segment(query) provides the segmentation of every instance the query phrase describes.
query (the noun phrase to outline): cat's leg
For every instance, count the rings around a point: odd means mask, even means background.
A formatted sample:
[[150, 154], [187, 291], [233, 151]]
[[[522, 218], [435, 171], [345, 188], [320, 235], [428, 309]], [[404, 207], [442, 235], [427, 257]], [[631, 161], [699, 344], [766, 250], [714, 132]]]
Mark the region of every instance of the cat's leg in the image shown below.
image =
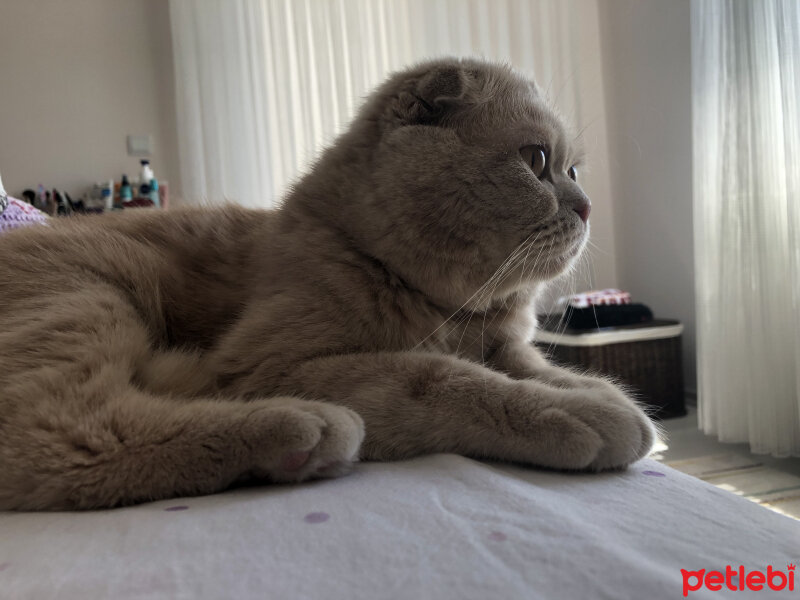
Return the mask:
[[603, 377], [579, 372], [575, 369], [552, 364], [531, 343], [520, 341], [510, 341], [492, 350], [487, 365], [516, 379], [535, 379], [559, 387], [581, 389], [593, 389], [612, 393], [615, 388], [621, 393], [623, 392], [608, 379]]
[[220, 491], [241, 480], [292, 482], [313, 478], [338, 476], [347, 472], [355, 459], [364, 430], [359, 417], [341, 406], [292, 398], [279, 398], [247, 402], [192, 400], [181, 404], [145, 396], [132, 389], [115, 389], [112, 401], [86, 414], [28, 414], [3, 428], [3, 439], [0, 445], [0, 509], [43, 510], [102, 508], [180, 496], [208, 494]]
[[51, 304], [38, 300], [38, 310], [17, 310], [0, 325], [0, 509], [78, 509], [108, 507], [156, 499], [216, 492], [241, 479], [254, 478], [272, 481], [292, 481], [344, 473], [355, 459], [363, 436], [363, 422], [354, 412], [341, 406], [289, 397], [250, 400], [180, 399], [145, 391], [131, 383], [150, 357], [149, 338], [135, 311], [116, 291], [102, 288], [55, 296]]
[[516, 333], [530, 330], [533, 325], [525, 311], [520, 315], [520, 307], [512, 305], [510, 309], [503, 305], [484, 315], [474, 314], [461, 323], [454, 334], [455, 338], [460, 340], [458, 344], [458, 355], [483, 364], [517, 379], [534, 379], [560, 387], [602, 390], [610, 394], [615, 385], [611, 378], [581, 372], [577, 369], [556, 365], [547, 360], [541, 352], [529, 341], [517, 335], [509, 335], [509, 331]]
[[318, 359], [303, 364], [290, 375], [286, 388], [329, 399], [353, 408], [364, 418], [367, 433], [361, 456], [368, 459], [395, 459], [433, 452], [454, 452], [472, 456], [495, 458], [556, 468], [598, 470], [623, 467], [645, 456], [653, 445], [654, 431], [651, 422], [638, 406], [613, 387], [609, 394], [598, 390], [564, 389], [533, 380], [517, 380], [471, 362], [444, 355], [408, 352], [337, 356]]
[[[581, 372], [574, 368], [556, 365], [548, 361], [540, 351], [531, 343], [520, 340], [511, 340], [492, 351], [488, 365], [516, 379], [534, 379], [563, 389], [584, 390], [602, 397], [613, 397], [626, 396], [638, 405], [641, 410], [651, 416], [655, 414], [656, 409], [644, 403], [636, 401], [635, 391], [613, 377]], [[658, 439], [666, 439], [666, 432], [659, 425], [657, 421], [652, 423]]]

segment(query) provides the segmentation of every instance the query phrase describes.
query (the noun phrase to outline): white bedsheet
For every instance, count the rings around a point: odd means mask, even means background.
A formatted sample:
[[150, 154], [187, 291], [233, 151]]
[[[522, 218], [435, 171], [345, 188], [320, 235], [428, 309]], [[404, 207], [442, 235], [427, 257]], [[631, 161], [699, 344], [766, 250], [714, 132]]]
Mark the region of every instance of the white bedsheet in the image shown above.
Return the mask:
[[[651, 599], [683, 597], [681, 569], [724, 569], [728, 565], [765, 570], [767, 565], [786, 571], [787, 563], [800, 561], [800, 523], [647, 459], [622, 473], [570, 475], [479, 462], [452, 455], [438, 455], [405, 462], [361, 465], [347, 478], [296, 486], [248, 488], [212, 496], [159, 502], [123, 509], [86, 513], [0, 513], [0, 598], [17, 600], [170, 599], [275, 599], [316, 598], [328, 600], [394, 598], [425, 599]], [[800, 591], [689, 592], [689, 598], [761, 598], [800, 597]]]

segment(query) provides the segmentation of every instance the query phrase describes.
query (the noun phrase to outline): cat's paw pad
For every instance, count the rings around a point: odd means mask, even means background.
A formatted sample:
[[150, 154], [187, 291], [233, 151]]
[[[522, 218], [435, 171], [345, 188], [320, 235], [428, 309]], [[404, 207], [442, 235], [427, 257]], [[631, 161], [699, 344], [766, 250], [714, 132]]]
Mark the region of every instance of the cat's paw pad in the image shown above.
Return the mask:
[[364, 427], [362, 419], [353, 411], [341, 406], [320, 402], [295, 400], [282, 407], [278, 401], [269, 411], [270, 426], [264, 430], [265, 443], [254, 450], [255, 464], [249, 473], [252, 477], [277, 482], [297, 482], [313, 478], [334, 477], [348, 473], [358, 458], [358, 452], [364, 437]]

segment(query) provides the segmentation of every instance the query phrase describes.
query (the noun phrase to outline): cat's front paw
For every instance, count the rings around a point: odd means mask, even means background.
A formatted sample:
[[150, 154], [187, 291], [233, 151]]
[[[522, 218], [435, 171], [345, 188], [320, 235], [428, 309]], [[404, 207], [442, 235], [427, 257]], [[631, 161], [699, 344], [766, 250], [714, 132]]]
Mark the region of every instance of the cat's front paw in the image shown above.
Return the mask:
[[590, 470], [596, 471], [622, 468], [646, 456], [651, 450], [656, 437], [655, 426], [640, 407], [615, 386], [598, 379], [598, 386], [588, 389], [560, 390], [556, 397], [545, 403], [545, 407], [537, 413], [535, 419], [538, 432], [535, 463], [545, 466], [563, 469]]
[[593, 470], [602, 470], [622, 468], [647, 456], [650, 452], [656, 439], [656, 430], [652, 421], [638, 405], [612, 384], [587, 390], [579, 398], [575, 415], [599, 435], [603, 443], [596, 456], [587, 468]]
[[361, 417], [348, 408], [323, 402], [301, 400], [292, 398], [285, 401], [276, 400], [273, 407], [264, 410], [261, 416], [269, 419], [269, 427], [263, 430], [264, 443], [254, 445], [254, 464], [248, 473], [248, 478], [265, 479], [275, 482], [297, 482], [309, 479], [336, 477], [348, 473], [358, 458], [358, 453], [364, 437], [364, 425]]

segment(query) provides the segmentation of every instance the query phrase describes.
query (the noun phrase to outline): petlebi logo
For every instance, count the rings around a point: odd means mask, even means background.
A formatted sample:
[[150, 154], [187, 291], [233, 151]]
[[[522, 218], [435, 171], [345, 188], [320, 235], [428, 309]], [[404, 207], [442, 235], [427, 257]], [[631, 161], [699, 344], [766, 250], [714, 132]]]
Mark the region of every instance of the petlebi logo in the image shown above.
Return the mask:
[[720, 571], [702, 569], [695, 571], [681, 570], [683, 582], [683, 596], [687, 597], [690, 592], [697, 591], [703, 588], [713, 591], [725, 589], [733, 591], [759, 591], [766, 590], [781, 591], [785, 590], [794, 591], [794, 578], [795, 564], [788, 564], [785, 571], [775, 568], [771, 565], [767, 566], [766, 571], [753, 570], [748, 572], [742, 564], [735, 568], [727, 564], [724, 572]]

